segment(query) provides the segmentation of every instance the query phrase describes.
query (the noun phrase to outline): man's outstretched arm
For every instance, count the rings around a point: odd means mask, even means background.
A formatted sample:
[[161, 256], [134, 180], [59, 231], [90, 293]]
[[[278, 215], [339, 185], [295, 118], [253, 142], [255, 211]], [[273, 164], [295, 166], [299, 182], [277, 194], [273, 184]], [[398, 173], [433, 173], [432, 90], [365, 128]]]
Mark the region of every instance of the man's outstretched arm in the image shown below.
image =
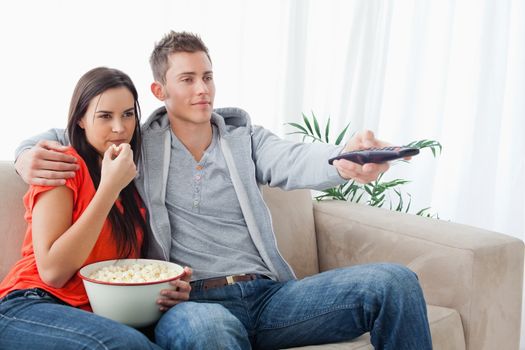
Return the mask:
[[37, 185], [57, 186], [65, 184], [65, 179], [73, 177], [78, 168], [75, 157], [63, 153], [69, 143], [63, 132], [54, 129], [22, 142], [15, 152], [15, 168], [18, 173], [26, 183]]
[[380, 174], [388, 170], [389, 163], [377, 164], [370, 163], [362, 165], [343, 159], [332, 162], [333, 166], [328, 164], [328, 159], [341, 153], [368, 148], [382, 148], [390, 144], [375, 138], [373, 132], [365, 131], [355, 134], [344, 147], [320, 143], [308, 143], [294, 142], [282, 139], [262, 127], [255, 127], [252, 138], [254, 147], [253, 154], [256, 165], [257, 180], [261, 183], [280, 187], [286, 190], [301, 188], [306, 188], [322, 190], [342, 183], [346, 180], [353, 179], [360, 183], [368, 183], [377, 179]]

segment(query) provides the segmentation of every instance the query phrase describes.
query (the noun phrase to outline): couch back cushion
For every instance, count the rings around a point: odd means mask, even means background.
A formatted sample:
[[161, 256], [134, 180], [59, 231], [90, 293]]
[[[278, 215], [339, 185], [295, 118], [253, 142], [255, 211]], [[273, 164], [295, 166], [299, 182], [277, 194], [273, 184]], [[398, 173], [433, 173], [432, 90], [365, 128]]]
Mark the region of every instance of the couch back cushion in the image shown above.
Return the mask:
[[298, 278], [308, 276], [319, 272], [317, 245], [314, 222], [312, 198], [310, 190], [304, 190], [284, 191], [278, 188], [271, 188], [265, 185], [262, 190], [264, 198], [270, 210], [273, 225], [276, 236], [279, 249], [282, 255], [292, 267]]
[[26, 228], [26, 223], [24, 219], [24, 208], [22, 198], [27, 190], [27, 186], [16, 173], [12, 161], [0, 161], [0, 232], [1, 236], [0, 241], [0, 280], [4, 278], [10, 268], [20, 257], [22, 243]]

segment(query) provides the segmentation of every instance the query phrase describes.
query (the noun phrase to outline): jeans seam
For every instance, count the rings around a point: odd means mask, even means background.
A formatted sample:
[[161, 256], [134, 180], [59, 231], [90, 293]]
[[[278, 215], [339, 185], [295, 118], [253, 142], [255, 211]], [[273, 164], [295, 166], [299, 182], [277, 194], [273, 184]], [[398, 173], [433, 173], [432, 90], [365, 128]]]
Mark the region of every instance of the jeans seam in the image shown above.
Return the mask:
[[83, 336], [95, 341], [97, 343], [98, 343], [103, 349], [108, 350], [110, 349], [103, 343], [95, 337], [90, 336], [90, 335], [74, 331], [70, 329], [55, 326], [43, 323], [32, 321], [27, 320], [14, 317], [9, 317], [2, 314], [0, 314], [0, 317], [6, 319], [10, 321], [17, 321], [29, 324], [38, 325], [45, 328], [46, 327], [55, 329], [74, 334], [78, 336]]
[[258, 328], [259, 331], [266, 330], [282, 328], [288, 327], [292, 325], [298, 324], [305, 321], [313, 319], [317, 317], [325, 315], [335, 311], [337, 311], [349, 309], [353, 309], [361, 307], [362, 309], [363, 305], [361, 304], [347, 304], [343, 305], [340, 305], [326, 309], [320, 311], [314, 314], [311, 314], [300, 319], [298, 319], [293, 322], [284, 322], [275, 324], [269, 327], [264, 327]]
[[242, 285], [238, 284], [237, 285], [240, 290], [241, 296], [241, 300], [245, 314], [250, 323], [250, 330], [247, 329], [247, 333], [250, 334], [254, 332], [254, 326], [256, 323], [248, 309], [249, 309], [248, 301], [246, 299], [245, 291]]
[[[252, 316], [249, 310], [249, 302], [245, 299], [247, 299], [247, 292], [245, 288], [248, 283], [253, 281], [248, 281], [240, 283], [238, 282], [233, 284], [225, 287], [231, 287], [235, 286], [239, 291], [240, 295], [239, 302], [239, 306], [241, 307], [248, 324], [244, 324], [241, 319], [234, 315], [229, 308], [225, 306], [228, 311], [243, 323], [243, 325], [249, 337], [251, 337], [255, 334], [256, 330], [256, 322]], [[219, 300], [219, 304], [224, 306]]]

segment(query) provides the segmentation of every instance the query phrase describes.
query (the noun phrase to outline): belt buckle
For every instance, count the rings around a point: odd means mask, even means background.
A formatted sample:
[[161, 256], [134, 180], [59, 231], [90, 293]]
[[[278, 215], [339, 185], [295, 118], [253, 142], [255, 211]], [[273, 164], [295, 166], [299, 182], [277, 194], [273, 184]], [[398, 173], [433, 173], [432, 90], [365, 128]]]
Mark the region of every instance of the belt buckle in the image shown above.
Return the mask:
[[228, 285], [231, 285], [235, 283], [233, 276], [229, 275], [231, 276], [226, 276], [226, 280]]

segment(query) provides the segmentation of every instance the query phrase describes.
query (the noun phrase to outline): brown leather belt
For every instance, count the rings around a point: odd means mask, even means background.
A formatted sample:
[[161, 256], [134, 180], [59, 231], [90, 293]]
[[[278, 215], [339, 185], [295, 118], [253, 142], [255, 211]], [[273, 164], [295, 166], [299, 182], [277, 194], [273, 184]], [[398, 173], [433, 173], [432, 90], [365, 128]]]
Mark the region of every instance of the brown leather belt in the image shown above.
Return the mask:
[[235, 283], [240, 282], [250, 281], [258, 279], [269, 279], [269, 277], [263, 275], [257, 274], [242, 274], [240, 275], [234, 275], [215, 278], [204, 279], [191, 282], [190, 285], [197, 287], [197, 286], [201, 289], [205, 290], [227, 286]]

